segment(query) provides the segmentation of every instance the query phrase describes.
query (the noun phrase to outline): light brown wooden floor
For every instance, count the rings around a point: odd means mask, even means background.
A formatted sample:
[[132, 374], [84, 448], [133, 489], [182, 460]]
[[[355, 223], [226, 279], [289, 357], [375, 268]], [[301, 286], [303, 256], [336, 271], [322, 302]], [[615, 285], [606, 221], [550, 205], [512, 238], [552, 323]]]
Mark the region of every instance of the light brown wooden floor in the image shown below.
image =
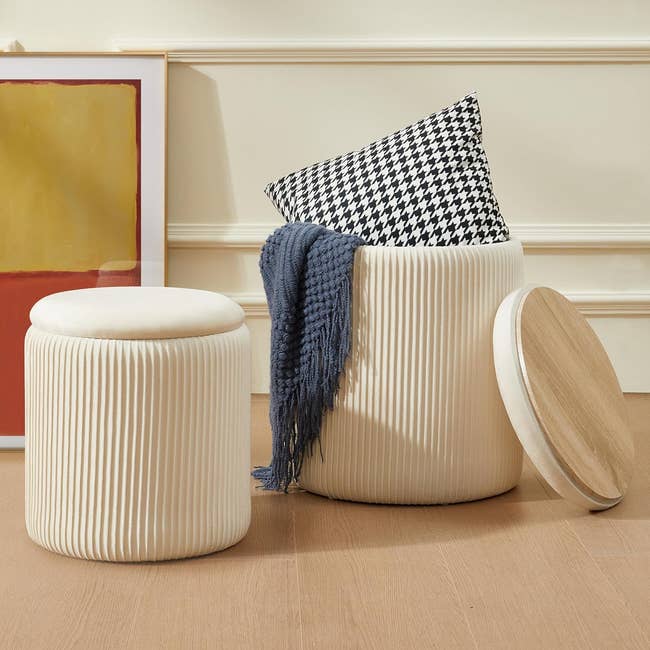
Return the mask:
[[[628, 396], [637, 442], [637, 472], [625, 502], [605, 513], [588, 514], [555, 497], [527, 464], [519, 487], [505, 495], [480, 502], [444, 507], [392, 507], [337, 502], [304, 493], [281, 495], [253, 491], [253, 522], [248, 536], [236, 547], [204, 558], [159, 564], [119, 565], [76, 560], [51, 554], [28, 541], [23, 524], [23, 453], [0, 453], [0, 647], [9, 649], [102, 648], [337, 648], [525, 648], [650, 648], [650, 396]], [[265, 462], [269, 450], [265, 400], [254, 400], [254, 464]]]

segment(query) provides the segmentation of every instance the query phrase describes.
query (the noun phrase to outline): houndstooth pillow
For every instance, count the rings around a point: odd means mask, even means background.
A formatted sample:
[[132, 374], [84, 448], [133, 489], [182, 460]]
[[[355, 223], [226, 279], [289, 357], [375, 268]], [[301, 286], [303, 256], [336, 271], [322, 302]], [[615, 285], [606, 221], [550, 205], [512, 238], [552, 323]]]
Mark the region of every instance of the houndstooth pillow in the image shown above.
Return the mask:
[[508, 240], [508, 229], [501, 215], [493, 192], [488, 163], [482, 144], [481, 116], [476, 95], [470, 94], [456, 103], [359, 150], [304, 168], [268, 185], [264, 191], [288, 222], [301, 221], [315, 222], [339, 232], [356, 234], [372, 245], [406, 246], [419, 245], [435, 246], [494, 243]]

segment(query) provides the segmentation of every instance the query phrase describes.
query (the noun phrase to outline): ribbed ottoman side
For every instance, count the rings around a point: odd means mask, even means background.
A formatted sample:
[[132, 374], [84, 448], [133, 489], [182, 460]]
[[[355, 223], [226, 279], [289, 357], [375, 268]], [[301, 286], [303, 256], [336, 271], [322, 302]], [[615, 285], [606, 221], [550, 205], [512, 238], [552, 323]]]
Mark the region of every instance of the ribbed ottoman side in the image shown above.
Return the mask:
[[179, 558], [209, 553], [233, 545], [245, 535], [250, 522], [249, 466], [250, 462], [250, 383], [249, 332], [244, 325], [232, 331], [208, 336], [158, 340], [116, 340], [80, 338], [49, 334], [31, 327], [25, 341], [26, 431], [26, 527], [31, 539], [52, 551], [82, 558], [117, 561], [143, 561]]
[[483, 498], [511, 489], [519, 481], [523, 453], [508, 419], [498, 389], [492, 357], [492, 325], [501, 299], [523, 283], [523, 256], [520, 243], [513, 241], [501, 244], [439, 248], [362, 247], [356, 252], [353, 285], [353, 334], [351, 350], [335, 408], [324, 417], [321, 435], [321, 448], [304, 461], [300, 483], [307, 490], [335, 498], [369, 502], [419, 504], [448, 503]]

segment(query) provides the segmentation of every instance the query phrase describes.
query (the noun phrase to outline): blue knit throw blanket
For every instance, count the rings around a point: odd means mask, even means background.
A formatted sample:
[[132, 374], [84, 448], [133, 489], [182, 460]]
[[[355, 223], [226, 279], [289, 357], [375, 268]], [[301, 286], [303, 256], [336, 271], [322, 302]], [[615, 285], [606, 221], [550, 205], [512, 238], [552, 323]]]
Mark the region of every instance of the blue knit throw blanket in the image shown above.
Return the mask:
[[296, 222], [284, 225], [268, 238], [261, 252], [260, 267], [271, 317], [270, 419], [273, 437], [272, 458], [269, 467], [257, 467], [252, 473], [266, 489], [287, 491], [292, 482], [298, 479], [305, 453], [312, 453], [314, 444], [319, 439], [321, 420], [326, 408], [332, 410], [341, 372], [350, 348], [351, 286], [354, 251], [365, 242], [357, 236], [337, 233], [317, 224]]

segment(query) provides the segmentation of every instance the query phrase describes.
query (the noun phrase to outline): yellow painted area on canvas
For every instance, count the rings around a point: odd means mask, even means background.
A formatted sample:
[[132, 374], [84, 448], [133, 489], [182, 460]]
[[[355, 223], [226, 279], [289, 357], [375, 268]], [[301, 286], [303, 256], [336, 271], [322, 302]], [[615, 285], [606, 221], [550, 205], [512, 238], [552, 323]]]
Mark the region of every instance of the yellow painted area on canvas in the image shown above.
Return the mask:
[[136, 231], [137, 223], [137, 179], [136, 90], [131, 84], [82, 84], [0, 82], [0, 272], [39, 271], [87, 271], [101, 268], [133, 269], [137, 255]]

